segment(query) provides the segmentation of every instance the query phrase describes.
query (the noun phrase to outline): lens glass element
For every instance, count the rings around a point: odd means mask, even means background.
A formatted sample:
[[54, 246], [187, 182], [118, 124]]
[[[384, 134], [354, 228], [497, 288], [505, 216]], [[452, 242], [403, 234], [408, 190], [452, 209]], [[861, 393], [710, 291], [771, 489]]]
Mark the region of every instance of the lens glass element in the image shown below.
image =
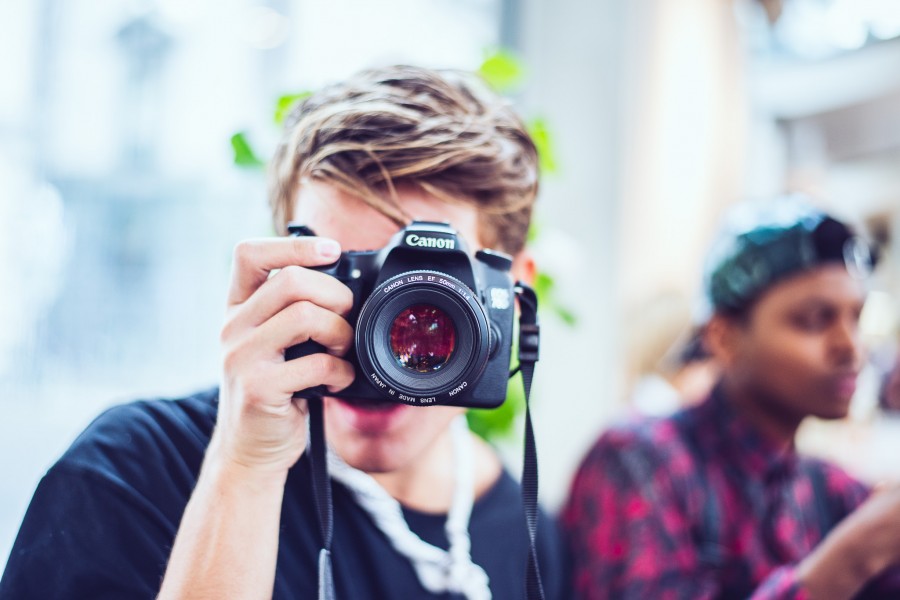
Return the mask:
[[391, 350], [398, 364], [403, 368], [422, 373], [435, 372], [447, 363], [455, 348], [456, 338], [456, 330], [451, 319], [443, 310], [428, 304], [415, 304], [402, 311], [395, 319], [390, 330], [390, 342]]

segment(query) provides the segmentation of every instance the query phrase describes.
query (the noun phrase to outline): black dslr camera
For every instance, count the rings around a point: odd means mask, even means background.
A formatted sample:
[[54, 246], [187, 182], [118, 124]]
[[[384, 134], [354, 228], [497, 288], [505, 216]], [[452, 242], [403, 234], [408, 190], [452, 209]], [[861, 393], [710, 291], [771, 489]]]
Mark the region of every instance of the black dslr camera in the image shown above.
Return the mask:
[[[516, 290], [509, 272], [513, 260], [506, 254], [480, 249], [472, 260], [461, 237], [447, 223], [415, 221], [395, 235], [382, 250], [343, 252], [336, 263], [316, 269], [337, 278], [352, 290], [354, 301], [348, 320], [355, 327], [355, 343], [345, 358], [355, 366], [357, 377], [349, 387], [334, 395], [349, 398], [399, 402], [414, 405], [450, 405], [492, 409], [504, 403], [509, 373]], [[325, 350], [320, 344], [310, 341], [287, 348], [284, 358], [293, 359]], [[289, 225], [292, 235], [315, 235], [306, 226]], [[298, 398], [327, 393], [322, 389], [312, 388], [295, 393]]]

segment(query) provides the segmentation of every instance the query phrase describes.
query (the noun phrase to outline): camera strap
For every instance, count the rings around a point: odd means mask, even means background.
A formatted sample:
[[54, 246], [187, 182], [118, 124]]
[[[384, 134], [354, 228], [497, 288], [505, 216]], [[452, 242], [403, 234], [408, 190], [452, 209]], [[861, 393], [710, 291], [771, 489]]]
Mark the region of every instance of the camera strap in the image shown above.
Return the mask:
[[309, 442], [307, 450], [312, 464], [312, 478], [314, 498], [317, 511], [317, 519], [322, 539], [322, 547], [319, 552], [318, 563], [318, 600], [335, 600], [331, 553], [333, 533], [333, 503], [327, 465], [327, 452], [324, 429], [323, 400], [321, 396], [315, 396], [308, 399], [309, 415]]
[[525, 416], [525, 431], [523, 469], [521, 482], [523, 503], [529, 542], [529, 549], [526, 576], [526, 600], [544, 600], [545, 596], [538, 561], [536, 541], [538, 514], [538, 471], [536, 447], [530, 409], [530, 396], [535, 364], [539, 358], [539, 327], [537, 317], [537, 299], [535, 291], [527, 285], [517, 282], [515, 289], [520, 308], [518, 354], [519, 364], [518, 369], [522, 376], [526, 409]]

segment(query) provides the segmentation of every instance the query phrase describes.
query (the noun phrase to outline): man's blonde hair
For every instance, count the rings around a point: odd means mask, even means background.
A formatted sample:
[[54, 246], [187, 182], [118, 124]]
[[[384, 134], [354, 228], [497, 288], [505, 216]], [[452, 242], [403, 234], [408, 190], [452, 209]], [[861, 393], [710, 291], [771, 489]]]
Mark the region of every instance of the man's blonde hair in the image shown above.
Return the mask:
[[364, 71], [349, 80], [325, 88], [302, 101], [286, 118], [284, 135], [271, 164], [269, 197], [277, 230], [284, 234], [301, 182], [307, 178], [339, 186], [403, 226], [411, 220], [398, 203], [396, 185], [409, 183], [445, 201], [470, 203], [479, 210], [479, 234], [484, 244], [515, 255], [524, 247], [532, 209], [538, 187], [538, 161], [536, 148], [524, 125], [506, 101], [487, 88], [476, 76], [457, 71], [396, 66]]

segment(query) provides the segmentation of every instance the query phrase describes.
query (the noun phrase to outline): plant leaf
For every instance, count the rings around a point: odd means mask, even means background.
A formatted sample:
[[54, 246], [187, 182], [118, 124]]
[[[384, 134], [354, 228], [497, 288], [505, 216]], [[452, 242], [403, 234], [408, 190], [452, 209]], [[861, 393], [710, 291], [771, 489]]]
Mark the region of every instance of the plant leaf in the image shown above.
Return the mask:
[[541, 311], [548, 310], [556, 314], [567, 326], [574, 326], [577, 322], [577, 318], [573, 311], [562, 305], [559, 301], [555, 292], [555, 281], [553, 277], [545, 272], [541, 271], [536, 274], [534, 284], [534, 288], [538, 298], [538, 306]]
[[532, 218], [527, 232], [526, 241], [530, 243], [534, 242], [539, 237], [540, 233], [540, 226], [537, 222], [537, 218]]
[[553, 302], [550, 308], [564, 323], [570, 327], [577, 325], [577, 318], [571, 310], [554, 302]]
[[242, 168], [261, 169], [265, 163], [257, 157], [248, 140], [245, 132], [238, 132], [231, 136], [231, 143], [233, 151], [233, 160], [234, 164]]
[[531, 119], [526, 125], [537, 149], [541, 171], [545, 174], [553, 173], [557, 172], [558, 168], [552, 136], [545, 120], [539, 117]]
[[500, 93], [509, 93], [515, 91], [522, 83], [524, 76], [524, 69], [520, 61], [506, 50], [498, 50], [488, 54], [479, 68], [479, 74], [494, 90]]
[[274, 114], [274, 122], [279, 125], [283, 124], [284, 120], [293, 108], [301, 101], [312, 95], [311, 91], [298, 92], [300, 93], [282, 95], [277, 99]]
[[513, 433], [513, 427], [516, 418], [524, 409], [525, 405], [524, 394], [521, 381], [521, 376], [517, 375], [509, 380], [505, 402], [500, 407], [493, 409], [471, 409], [467, 411], [467, 419], [471, 430], [487, 441], [508, 437]]

